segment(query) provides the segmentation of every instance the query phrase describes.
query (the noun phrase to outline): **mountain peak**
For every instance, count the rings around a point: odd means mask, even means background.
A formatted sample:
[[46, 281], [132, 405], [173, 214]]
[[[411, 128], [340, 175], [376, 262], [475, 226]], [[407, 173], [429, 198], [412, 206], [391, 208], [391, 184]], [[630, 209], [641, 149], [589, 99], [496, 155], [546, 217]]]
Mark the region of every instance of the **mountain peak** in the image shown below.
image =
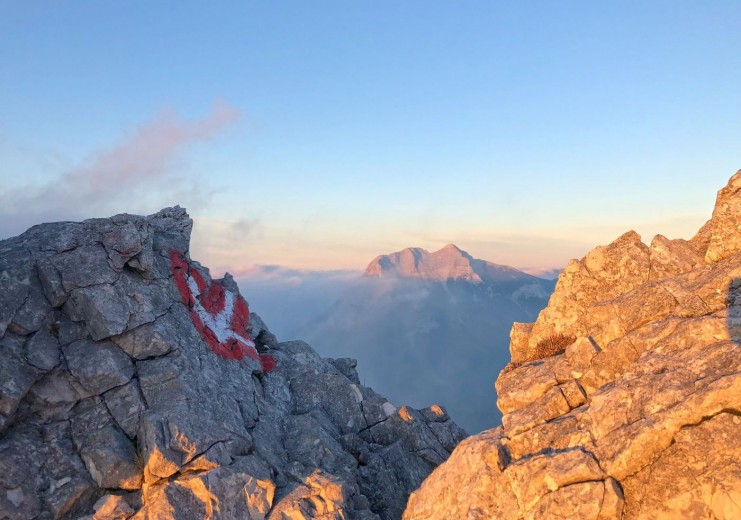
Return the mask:
[[452, 243], [450, 243], [446, 245], [438, 252], [445, 251], [453, 251], [461, 253], [463, 253], [463, 252], [459, 247]]
[[511, 267], [498, 265], [487, 261], [476, 259], [453, 243], [449, 243], [439, 250], [431, 253], [424, 249], [416, 247], [407, 248], [401, 251], [376, 257], [366, 268], [365, 275], [373, 277], [394, 276], [442, 281], [455, 280], [468, 281], [474, 283], [508, 280], [530, 276]]

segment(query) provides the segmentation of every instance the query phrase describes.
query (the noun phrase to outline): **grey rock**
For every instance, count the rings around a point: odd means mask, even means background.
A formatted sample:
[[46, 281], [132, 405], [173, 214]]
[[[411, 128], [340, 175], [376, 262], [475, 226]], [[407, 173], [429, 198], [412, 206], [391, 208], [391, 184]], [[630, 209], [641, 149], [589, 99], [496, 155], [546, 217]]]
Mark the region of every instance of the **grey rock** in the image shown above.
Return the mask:
[[63, 252], [51, 257], [51, 261], [61, 276], [63, 289], [68, 292], [74, 289], [104, 284], [111, 284], [117, 280], [120, 275], [108, 265], [106, 250], [98, 244], [92, 244], [79, 247], [70, 251]]
[[112, 230], [102, 233], [102, 241], [109, 259], [114, 270], [120, 272], [130, 259], [139, 254], [142, 250], [141, 236], [134, 222], [129, 221], [125, 221], [120, 225], [114, 226]]
[[63, 352], [71, 374], [83, 387], [94, 395], [98, 395], [112, 388], [126, 384], [131, 378], [134, 372], [134, 367], [130, 359], [116, 345], [109, 341], [96, 342], [89, 340], [79, 340], [63, 348]]
[[146, 407], [141, 394], [137, 380], [133, 379], [128, 383], [122, 386], [111, 389], [103, 394], [106, 406], [118, 425], [126, 434], [130, 438], [134, 438], [137, 434], [139, 427], [139, 422], [140, 416]]
[[[0, 341], [0, 413], [7, 417], [14, 414], [19, 404], [39, 377], [41, 372], [23, 360], [23, 346], [26, 339], [8, 331]], [[4, 430], [0, 426], [0, 431]]]
[[121, 302], [126, 306], [129, 316], [125, 329], [132, 329], [146, 323], [151, 323], [157, 318], [165, 314], [172, 303], [171, 295], [164, 285], [170, 286], [169, 282], [165, 284], [160, 284], [155, 281], [144, 281], [140, 275], [124, 272], [116, 283], [115, 288]]
[[65, 421], [68, 417], [70, 411], [79, 400], [88, 396], [89, 392], [81, 388], [67, 369], [58, 367], [38, 380], [30, 389], [27, 397], [30, 409], [37, 418], [44, 422]]
[[[263, 352], [272, 349], [279, 348], [279, 343], [275, 335], [269, 330], [267, 326], [259, 315], [254, 312], [250, 314], [250, 319], [251, 327], [249, 331], [251, 337], [256, 344], [259, 351]], [[236, 288], [236, 284], [228, 273], [227, 274], [228, 278], [224, 278], [230, 280]]]
[[336, 369], [353, 383], [360, 386], [360, 379], [356, 369], [358, 360], [350, 358], [339, 358], [335, 359], [330, 358], [328, 359]]
[[153, 250], [167, 253], [171, 250], [175, 250], [183, 252], [188, 251], [190, 244], [190, 235], [192, 230], [193, 222], [189, 217], [185, 209], [178, 206], [171, 208], [166, 208], [155, 214], [149, 217], [148, 221], [153, 230], [152, 239], [152, 243]]
[[449, 420], [444, 422], [432, 422], [428, 423], [428, 426], [437, 440], [447, 452], [452, 452], [459, 443], [469, 435], [452, 420]]
[[60, 363], [60, 348], [58, 339], [55, 334], [53, 317], [47, 320], [46, 325], [33, 335], [26, 343], [25, 359], [32, 365], [41, 370], [47, 371], [51, 370]]
[[61, 307], [66, 301], [68, 294], [63, 285], [60, 273], [49, 258], [44, 257], [36, 261], [36, 271], [44, 293], [50, 304], [55, 308]]
[[132, 490], [140, 488], [143, 480], [143, 469], [137, 463], [137, 456], [133, 444], [117, 426], [101, 398], [95, 397], [80, 402], [71, 413], [72, 436], [77, 449], [91, 476], [99, 487], [109, 489], [123, 489]]
[[178, 348], [177, 337], [177, 325], [170, 315], [165, 315], [158, 318], [153, 323], [146, 323], [111, 339], [115, 343], [131, 357], [138, 360], [154, 357], [162, 356]]
[[[300, 414], [309, 412], [315, 409], [321, 409], [325, 411], [334, 423], [338, 425], [342, 433], [356, 433], [367, 426], [360, 405], [363, 399], [362, 392], [357, 385], [348, 385], [345, 377], [338, 374], [317, 374], [307, 371], [295, 375], [290, 383], [291, 392], [295, 400], [295, 411]], [[328, 401], [327, 396], [332, 396]]]
[[35, 271], [30, 271], [28, 279], [29, 284], [27, 295], [22, 305], [17, 309], [9, 326], [17, 333], [24, 335], [28, 335], [38, 330], [51, 310], [51, 308], [43, 292], [40, 281], [36, 275]]
[[137, 362], [137, 368], [141, 390], [145, 400], [151, 408], [164, 409], [178, 402], [187, 401], [189, 393], [189, 387], [182, 377], [182, 363], [177, 357], [167, 356]]
[[[171, 258], [184, 258], [185, 268], [202, 275], [207, 287], [221, 288], [241, 299], [234, 279], [211, 280], [208, 270], [187, 257], [192, 222], [182, 208], [169, 208], [148, 217], [121, 215], [112, 218], [36, 226], [19, 237], [0, 242], [0, 486], [0, 519], [200, 518], [397, 520], [410, 493], [465, 435], [439, 406], [420, 411], [397, 407], [359, 382], [354, 359], [323, 360], [308, 344], [298, 341], [279, 343], [258, 315], [252, 312], [247, 331], [261, 355], [275, 359], [273, 371], [254, 356], [230, 360], [197, 321], [176, 286]], [[227, 331], [236, 322], [225, 316]]]
[[73, 321], [84, 321], [92, 338], [97, 341], [120, 334], [126, 330], [130, 317], [127, 303], [112, 285], [104, 284], [91, 286], [73, 290], [64, 306], [65, 311]]
[[29, 292], [29, 286], [26, 275], [17, 269], [4, 268], [3, 264], [0, 264], [0, 294], [2, 294], [0, 301], [0, 337], [2, 337], [16, 314], [26, 300]]
[[305, 414], [292, 416], [287, 419], [285, 427], [286, 431], [285, 444], [289, 459], [296, 461], [307, 467], [319, 468], [332, 474], [340, 476], [350, 477], [358, 463], [351, 453], [346, 452], [338, 440], [339, 432], [329, 419], [320, 412], [315, 411]]
[[58, 338], [60, 346], [64, 347], [76, 341], [90, 338], [89, 334], [84, 322], [76, 322], [71, 320], [69, 316], [61, 312], [53, 314], [54, 321], [51, 326], [52, 333]]
[[3, 470], [0, 480], [0, 518], [20, 519], [33, 518], [73, 518], [89, 510], [97, 497], [96, 486], [76, 452], [71, 440], [68, 421], [35, 428], [16, 427], [0, 440], [0, 466]]

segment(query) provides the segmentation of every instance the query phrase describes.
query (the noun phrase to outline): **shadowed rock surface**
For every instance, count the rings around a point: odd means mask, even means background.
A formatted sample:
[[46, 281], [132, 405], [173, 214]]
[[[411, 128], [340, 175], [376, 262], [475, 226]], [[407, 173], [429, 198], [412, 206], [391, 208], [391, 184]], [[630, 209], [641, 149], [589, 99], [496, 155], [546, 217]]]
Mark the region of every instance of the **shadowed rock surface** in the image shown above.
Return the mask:
[[465, 436], [441, 408], [398, 408], [359, 382], [353, 359], [323, 359], [303, 341], [278, 343], [259, 317], [249, 312], [231, 277], [212, 281], [207, 270], [187, 257], [192, 220], [177, 206], [148, 217], [125, 215], [76, 223], [44, 224], [0, 243], [0, 519], [88, 518], [363, 519], [399, 519], [408, 496]]
[[[511, 365], [497, 380], [498, 405], [504, 415], [502, 426], [466, 439], [410, 498], [404, 520], [557, 518], [598, 519], [741, 518], [741, 276], [741, 170], [718, 195], [713, 217], [692, 240], [669, 240], [659, 235], [646, 247], [635, 232], [627, 233], [608, 246], [596, 248], [580, 261], [573, 260], [559, 278], [554, 295], [534, 324], [516, 324], [511, 331]], [[564, 352], [541, 360], [545, 343], [566, 339]]]

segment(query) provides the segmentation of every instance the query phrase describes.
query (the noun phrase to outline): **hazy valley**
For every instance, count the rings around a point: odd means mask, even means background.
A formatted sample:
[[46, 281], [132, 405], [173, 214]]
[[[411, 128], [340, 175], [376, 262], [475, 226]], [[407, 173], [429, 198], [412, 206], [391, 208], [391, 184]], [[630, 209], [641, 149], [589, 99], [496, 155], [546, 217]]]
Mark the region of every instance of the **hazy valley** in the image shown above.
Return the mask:
[[432, 253], [415, 247], [374, 259], [364, 272], [306, 273], [277, 270], [259, 271], [252, 277], [238, 280], [254, 308], [258, 308], [279, 339], [305, 339], [323, 356], [356, 358], [359, 362], [358, 371], [363, 382], [395, 401], [422, 407], [432, 402], [443, 405], [462, 427], [472, 433], [494, 426], [501, 419], [492, 385], [496, 375], [509, 361], [509, 331], [514, 321], [533, 321], [546, 303], [556, 281], [534, 277], [512, 268], [476, 259], [452, 245]]

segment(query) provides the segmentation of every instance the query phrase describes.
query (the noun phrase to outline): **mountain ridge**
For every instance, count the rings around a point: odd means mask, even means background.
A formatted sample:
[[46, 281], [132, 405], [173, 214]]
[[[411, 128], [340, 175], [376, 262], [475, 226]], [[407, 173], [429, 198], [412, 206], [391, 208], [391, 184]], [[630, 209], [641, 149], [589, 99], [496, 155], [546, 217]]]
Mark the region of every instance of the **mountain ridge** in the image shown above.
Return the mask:
[[512, 267], [475, 258], [451, 242], [437, 251], [431, 252], [419, 247], [410, 247], [397, 252], [379, 255], [370, 262], [365, 270], [364, 275], [370, 277], [397, 276], [405, 278], [416, 278], [440, 281], [461, 280], [476, 283], [486, 283], [516, 280], [520, 279], [539, 278]]

